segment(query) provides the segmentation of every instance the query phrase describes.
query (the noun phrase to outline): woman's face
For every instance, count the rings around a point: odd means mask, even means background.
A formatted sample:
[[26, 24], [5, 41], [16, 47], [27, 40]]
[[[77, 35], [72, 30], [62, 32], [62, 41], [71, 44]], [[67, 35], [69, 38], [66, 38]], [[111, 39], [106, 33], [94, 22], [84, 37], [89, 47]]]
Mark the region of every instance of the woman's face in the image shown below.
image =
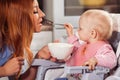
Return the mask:
[[34, 0], [33, 4], [34, 12], [33, 10], [34, 16], [35, 29], [34, 27], [35, 32], [40, 32], [41, 30], [42, 22], [41, 24], [42, 20], [42, 19], [45, 15], [41, 10], [39, 7], [38, 1], [36, 0]]

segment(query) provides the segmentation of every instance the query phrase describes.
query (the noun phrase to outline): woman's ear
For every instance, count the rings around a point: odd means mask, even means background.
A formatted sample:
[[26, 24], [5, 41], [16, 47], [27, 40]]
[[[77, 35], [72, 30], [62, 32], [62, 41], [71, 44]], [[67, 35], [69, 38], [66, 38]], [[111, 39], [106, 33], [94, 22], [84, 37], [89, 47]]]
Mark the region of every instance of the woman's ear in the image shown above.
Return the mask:
[[92, 29], [90, 35], [92, 36], [90, 37], [94, 39], [97, 38], [97, 31], [94, 29]]

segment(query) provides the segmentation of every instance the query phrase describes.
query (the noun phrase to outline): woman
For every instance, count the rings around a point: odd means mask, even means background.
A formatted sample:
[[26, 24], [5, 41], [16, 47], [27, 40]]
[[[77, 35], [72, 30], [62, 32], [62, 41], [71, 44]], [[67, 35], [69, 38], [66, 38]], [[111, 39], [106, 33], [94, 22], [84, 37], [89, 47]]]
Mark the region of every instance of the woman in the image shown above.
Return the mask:
[[[34, 31], [40, 31], [39, 27], [41, 26], [42, 17], [44, 17], [44, 13], [41, 13], [43, 12], [38, 9], [40, 8], [35, 8], [38, 10], [38, 14], [41, 15], [37, 17], [39, 17], [38, 23], [39, 21], [39, 26], [34, 26], [35, 16], [36, 14], [34, 13], [35, 15], [33, 15], [33, 4], [33, 0], [0, 0], [0, 77], [7, 76], [15, 75], [16, 77], [17, 78], [18, 78], [20, 74], [25, 73], [30, 66], [32, 62], [34, 56], [33, 55], [30, 49], [31, 39], [32, 41], [32, 36]], [[34, 16], [34, 18], [33, 20], [33, 16]]]
[[35, 29], [34, 28], [35, 32], [40, 32], [41, 31], [42, 23], [41, 25], [42, 19], [45, 15], [41, 10], [40, 11], [39, 5], [37, 0], [34, 0], [33, 3], [33, 9], [34, 17]]
[[[39, 7], [38, 1], [36, 0], [34, 0], [33, 5], [33, 6], [34, 20], [33, 18], [34, 22], [34, 25], [35, 23], [34, 28], [34, 32], [40, 32], [41, 31], [42, 23], [41, 24], [42, 20], [42, 19], [45, 15], [41, 10]], [[37, 67], [34, 67], [32, 66], [28, 69], [30, 70], [27, 70], [27, 72], [19, 78], [23, 79], [21, 80], [35, 80], [37, 71]], [[44, 55], [38, 55], [42, 53], [39, 53], [36, 55], [36, 58], [40, 58], [41, 56], [45, 59], [49, 59], [47, 58], [45, 58], [46, 56], [44, 58]], [[46, 47], [43, 47], [40, 51], [43, 52], [44, 48], [45, 48], [45, 52], [46, 50], [47, 52]], [[49, 55], [47, 56], [49, 57], [51, 56], [47, 53], [45, 53]], [[34, 53], [34, 55], [35, 55], [35, 54]]]

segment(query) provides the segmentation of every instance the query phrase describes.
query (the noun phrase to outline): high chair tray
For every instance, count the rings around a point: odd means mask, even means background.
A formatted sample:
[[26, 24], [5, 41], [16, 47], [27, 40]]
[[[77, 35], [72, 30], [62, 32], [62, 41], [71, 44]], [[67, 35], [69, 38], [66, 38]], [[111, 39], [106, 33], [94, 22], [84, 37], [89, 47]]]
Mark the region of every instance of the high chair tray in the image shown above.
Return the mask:
[[103, 67], [99, 66], [96, 66], [94, 70], [88, 70], [90, 69], [86, 66], [76, 66], [68, 67], [70, 66], [65, 66], [65, 72], [69, 74], [80, 73], [82, 74], [89, 73], [104, 74], [105, 74], [109, 72], [111, 70], [108, 68]]
[[64, 63], [55, 62], [49, 61], [51, 60], [39, 59], [34, 59], [33, 64], [32, 62], [32, 66], [58, 66], [62, 64]]

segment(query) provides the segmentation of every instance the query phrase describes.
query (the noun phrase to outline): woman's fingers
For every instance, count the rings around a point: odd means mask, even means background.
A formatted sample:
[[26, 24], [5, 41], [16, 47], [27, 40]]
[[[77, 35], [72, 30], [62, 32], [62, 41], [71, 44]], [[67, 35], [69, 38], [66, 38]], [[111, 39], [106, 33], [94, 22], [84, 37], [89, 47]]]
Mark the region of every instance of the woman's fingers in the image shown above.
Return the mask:
[[9, 77], [9, 75], [14, 75], [20, 71], [22, 66], [24, 63], [24, 58], [22, 57], [17, 57], [10, 59], [3, 67], [4, 71], [5, 69], [5, 75], [6, 73]]
[[17, 57], [17, 59], [20, 65], [24, 65], [24, 58], [22, 57]]

